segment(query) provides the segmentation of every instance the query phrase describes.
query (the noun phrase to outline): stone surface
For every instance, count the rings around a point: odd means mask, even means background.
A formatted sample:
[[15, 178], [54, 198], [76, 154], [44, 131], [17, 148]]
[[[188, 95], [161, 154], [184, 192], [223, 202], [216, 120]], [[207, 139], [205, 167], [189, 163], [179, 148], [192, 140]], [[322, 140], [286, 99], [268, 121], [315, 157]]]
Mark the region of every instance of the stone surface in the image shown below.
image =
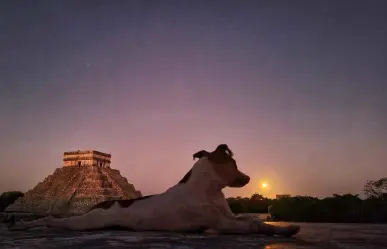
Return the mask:
[[137, 191], [132, 184], [129, 184], [126, 178], [122, 177], [119, 171], [108, 167], [89, 166], [73, 167], [67, 167], [57, 168], [52, 175], [48, 176], [44, 181], [39, 183], [32, 189], [26, 193], [24, 197], [20, 198], [6, 209], [7, 212], [28, 212], [44, 214], [68, 213], [79, 214], [87, 211], [94, 205], [102, 201], [113, 199], [129, 199], [141, 196], [141, 192]]
[[26, 231], [9, 231], [3, 227], [0, 228], [0, 248], [6, 249], [17, 248], [21, 248], [25, 249], [34, 248], [46, 249], [51, 248], [80, 248], [84, 249], [93, 248], [169, 248], [191, 249], [195, 248], [240, 248], [246, 249], [250, 248], [259, 249], [292, 249], [296, 248], [303, 249], [334, 249], [338, 248], [355, 249], [382, 249], [387, 248], [387, 225], [351, 224], [313, 224], [299, 223], [301, 226], [301, 232], [293, 238], [270, 237], [255, 235], [209, 235], [187, 234], [178, 234], [145, 232], [107, 231], [78, 232], [48, 229], [38, 229]]

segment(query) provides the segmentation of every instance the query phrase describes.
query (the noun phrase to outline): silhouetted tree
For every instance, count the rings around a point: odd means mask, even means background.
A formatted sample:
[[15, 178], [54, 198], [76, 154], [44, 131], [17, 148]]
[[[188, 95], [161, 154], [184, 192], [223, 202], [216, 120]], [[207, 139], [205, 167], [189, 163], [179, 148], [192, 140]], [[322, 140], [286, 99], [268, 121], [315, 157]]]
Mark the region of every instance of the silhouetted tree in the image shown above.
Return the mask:
[[0, 210], [1, 212], [5, 210], [5, 208], [16, 201], [19, 197], [23, 197], [24, 195], [25, 194], [19, 191], [8, 191], [10, 192], [5, 192], [0, 195]]
[[376, 181], [372, 181], [372, 180], [367, 181], [363, 189], [364, 193], [367, 197], [368, 198], [385, 198], [387, 195], [387, 176]]
[[259, 200], [264, 200], [265, 199], [263, 195], [256, 193], [254, 193], [250, 198], [250, 200], [256, 201]]

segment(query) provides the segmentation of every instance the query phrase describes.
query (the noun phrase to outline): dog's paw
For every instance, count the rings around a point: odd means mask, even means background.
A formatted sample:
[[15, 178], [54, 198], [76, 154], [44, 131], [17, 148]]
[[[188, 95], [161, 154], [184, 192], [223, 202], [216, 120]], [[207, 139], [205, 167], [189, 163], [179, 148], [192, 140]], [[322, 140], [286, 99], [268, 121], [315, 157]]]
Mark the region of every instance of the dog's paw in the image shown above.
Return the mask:
[[286, 237], [291, 237], [296, 234], [300, 231], [300, 226], [296, 225], [291, 225], [287, 226], [285, 231], [283, 235]]

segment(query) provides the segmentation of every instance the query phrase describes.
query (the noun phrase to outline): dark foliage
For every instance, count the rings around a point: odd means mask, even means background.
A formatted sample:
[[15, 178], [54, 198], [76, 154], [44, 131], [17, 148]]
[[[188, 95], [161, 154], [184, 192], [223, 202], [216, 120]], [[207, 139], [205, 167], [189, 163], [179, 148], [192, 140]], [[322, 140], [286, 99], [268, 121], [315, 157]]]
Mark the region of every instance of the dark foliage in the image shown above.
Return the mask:
[[371, 181], [373, 180], [367, 181], [367, 182], [364, 187], [363, 190], [365, 194], [368, 198], [382, 198], [387, 199], [387, 177], [383, 178], [382, 178], [376, 181]]
[[306, 196], [300, 196], [278, 199], [268, 199], [256, 193], [249, 198], [243, 198], [239, 197], [227, 199], [230, 207], [234, 213], [267, 213], [269, 209], [272, 219], [280, 221], [309, 222], [336, 222], [355, 223], [353, 222], [387, 223], [387, 178], [383, 178], [377, 181], [368, 181], [364, 188], [366, 199], [360, 199], [358, 195], [349, 194], [341, 195], [334, 194], [333, 196], [322, 199]]
[[7, 206], [15, 202], [19, 197], [23, 197], [24, 195], [24, 193], [17, 191], [8, 191], [10, 192], [5, 192], [0, 195], [0, 212], [4, 211]]

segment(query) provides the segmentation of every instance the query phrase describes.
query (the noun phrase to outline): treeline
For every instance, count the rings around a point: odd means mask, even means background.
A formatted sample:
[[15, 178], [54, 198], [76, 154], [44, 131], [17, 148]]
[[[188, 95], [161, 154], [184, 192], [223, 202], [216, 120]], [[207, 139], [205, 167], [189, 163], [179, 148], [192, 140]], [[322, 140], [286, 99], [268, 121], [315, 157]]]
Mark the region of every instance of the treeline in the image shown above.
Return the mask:
[[299, 196], [277, 199], [268, 199], [259, 194], [253, 194], [250, 198], [234, 197], [227, 199], [230, 207], [234, 213], [270, 213], [273, 220], [280, 221], [307, 222], [335, 222], [352, 223], [357, 222], [361, 223], [365, 222], [374, 223], [387, 223], [387, 178], [383, 178], [377, 181], [368, 181], [364, 187], [364, 192], [367, 198], [362, 200], [358, 195], [349, 194], [341, 195], [335, 194], [331, 197], [320, 199], [308, 196]]
[[20, 197], [24, 196], [24, 193], [17, 191], [8, 191], [10, 192], [5, 192], [0, 195], [0, 212], [3, 212], [7, 206], [12, 204], [13, 203]]

